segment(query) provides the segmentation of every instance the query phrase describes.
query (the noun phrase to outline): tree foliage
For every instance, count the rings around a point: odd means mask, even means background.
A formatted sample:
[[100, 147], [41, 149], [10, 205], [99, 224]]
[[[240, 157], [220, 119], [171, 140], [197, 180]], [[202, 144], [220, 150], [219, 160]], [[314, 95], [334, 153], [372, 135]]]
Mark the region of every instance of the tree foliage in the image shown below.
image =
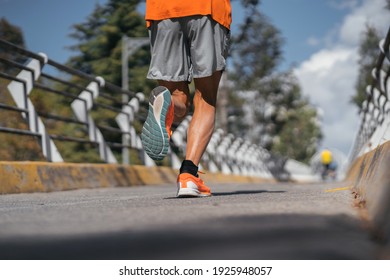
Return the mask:
[[233, 78], [238, 82], [238, 86], [242, 89], [251, 89], [257, 87], [258, 78], [261, 78], [271, 74], [281, 61], [282, 55], [281, 47], [283, 42], [279, 30], [270, 23], [266, 16], [261, 13], [255, 8], [251, 8], [251, 12], [247, 14], [247, 16], [244, 22], [240, 27], [240, 35], [232, 37], [232, 55], [234, 71]]
[[308, 162], [311, 157], [316, 151], [319, 139], [321, 139], [321, 132], [317, 120], [317, 114], [316, 109], [309, 104], [308, 100], [302, 97], [299, 85], [292, 73], [277, 73], [268, 76], [260, 80], [260, 90], [251, 92], [245, 91], [240, 95], [250, 95], [245, 97], [249, 102], [245, 105], [246, 111], [250, 113], [246, 118], [250, 128], [246, 134], [249, 139], [276, 154], [298, 160], [304, 162]]
[[[11, 24], [6, 18], [1, 18], [0, 21], [0, 38], [9, 42], [15, 45], [23, 48], [25, 47], [25, 43], [22, 31], [19, 27], [16, 26]], [[20, 56], [10, 55], [10, 52], [5, 49], [3, 48], [5, 47], [0, 46], [0, 53], [2, 57], [8, 59], [23, 62], [23, 60], [21, 60]], [[0, 65], [0, 70], [4, 67], [1, 63]]]
[[258, 11], [259, 1], [241, 0], [242, 5], [246, 10], [244, 22], [239, 26], [239, 34], [233, 37], [231, 54], [232, 52], [233, 67], [231, 77], [234, 81], [236, 94], [230, 100], [229, 112], [234, 112], [239, 125], [229, 124], [229, 128], [234, 128], [230, 132], [242, 135], [254, 142], [281, 156], [292, 158], [300, 161], [307, 162], [315, 152], [322, 136], [318, 123], [316, 109], [310, 105], [309, 101], [302, 96], [300, 87], [297, 80], [291, 71], [279, 72], [278, 68], [283, 58], [282, 49], [284, 42], [280, 32], [265, 15]]
[[4, 40], [8, 41], [16, 45], [21, 47], [25, 47], [24, 37], [20, 28], [16, 26], [9, 23], [7, 19], [3, 17], [3, 18], [0, 19], [0, 38]]
[[285, 79], [281, 81], [281, 91], [276, 95], [281, 95], [279, 102], [276, 102], [277, 111], [272, 115], [271, 120], [274, 120], [274, 130], [269, 133], [273, 141], [269, 143], [269, 150], [277, 154], [303, 162], [308, 163], [313, 155], [315, 154], [322, 138], [322, 134], [316, 107], [312, 106], [307, 98], [303, 97], [298, 83], [291, 73], [285, 73], [281, 76], [291, 75], [292, 82]]
[[[9, 160], [40, 160], [44, 159], [40, 148], [37, 139], [31, 136], [23, 136], [12, 134], [0, 133], [0, 160], [4, 161]], [[12, 24], [5, 18], [0, 18], [0, 38], [21, 47], [25, 48], [25, 43], [23, 34], [20, 28]], [[3, 127], [20, 129], [25, 130], [29, 128], [19, 112], [16, 112], [0, 109], [0, 126]], [[10, 81], [9, 80], [0, 78], [0, 103], [13, 106], [16, 106], [12, 98], [7, 89], [7, 86]], [[10, 60], [23, 62], [24, 60], [19, 56], [11, 55], [9, 51], [0, 47], [0, 51], [1, 57]], [[16, 73], [17, 70], [7, 65], [0, 63], [0, 71], [4, 71], [8, 73]]]
[[[103, 6], [97, 4], [94, 10], [84, 23], [76, 24], [73, 27], [73, 32], [70, 36], [78, 42], [70, 48], [79, 53], [70, 59], [68, 63], [71, 67], [105, 78], [108, 81], [121, 86], [122, 76], [121, 68], [122, 40], [123, 36], [134, 37], [147, 37], [148, 35], [143, 16], [137, 11], [137, 7], [141, 0], [110, 0]], [[149, 64], [150, 56], [147, 45], [136, 52], [128, 61], [129, 73], [129, 86], [130, 90], [148, 92], [155, 86], [154, 82], [145, 79]]]
[[373, 79], [371, 73], [373, 68], [375, 67], [379, 52], [378, 44], [381, 38], [378, 31], [375, 27], [367, 25], [367, 26], [359, 46], [359, 59], [358, 63], [359, 67], [358, 77], [355, 86], [356, 92], [352, 99], [352, 103], [356, 105], [359, 109], [362, 107], [362, 103], [366, 100], [366, 86], [373, 83]]
[[[370, 71], [375, 68], [379, 53], [379, 43], [381, 39], [385, 36], [382, 32], [371, 25], [367, 24], [364, 32], [361, 38], [359, 48], [359, 62], [358, 60], [359, 68], [358, 77], [355, 86], [356, 93], [352, 98], [351, 102], [361, 109], [362, 105], [366, 98], [366, 86], [373, 83], [373, 78]], [[390, 0], [386, 0], [385, 8], [390, 12]]]

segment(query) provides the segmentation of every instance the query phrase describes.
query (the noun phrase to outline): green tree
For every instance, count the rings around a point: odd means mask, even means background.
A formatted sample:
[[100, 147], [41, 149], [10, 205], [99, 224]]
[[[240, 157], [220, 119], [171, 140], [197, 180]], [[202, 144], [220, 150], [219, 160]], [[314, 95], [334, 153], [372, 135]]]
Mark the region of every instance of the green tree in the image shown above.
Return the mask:
[[244, 0], [240, 2], [245, 9], [245, 19], [239, 27], [239, 35], [233, 36], [231, 54], [233, 62], [230, 77], [235, 84], [233, 97], [230, 98], [230, 105], [228, 111], [238, 115], [237, 124], [229, 122], [229, 128], [235, 128], [230, 132], [245, 136], [253, 142], [262, 146], [274, 153], [301, 161], [307, 162], [316, 151], [319, 142], [321, 138], [321, 133], [317, 118], [317, 112], [302, 95], [298, 82], [292, 72], [278, 72], [278, 67], [283, 58], [282, 49], [284, 41], [280, 32], [265, 15], [258, 11], [259, 1]]
[[[351, 102], [361, 109], [363, 103], [366, 99], [366, 86], [373, 83], [373, 78], [371, 74], [372, 69], [376, 66], [376, 64], [379, 54], [379, 49], [378, 45], [380, 41], [385, 35], [381, 31], [376, 29], [374, 26], [367, 24], [364, 32], [360, 41], [359, 50], [359, 62], [358, 60], [359, 68], [358, 77], [355, 86], [356, 94], [352, 97]], [[385, 8], [390, 12], [390, 0], [386, 0]]]
[[244, 107], [248, 103], [253, 104], [248, 99], [248, 94], [239, 94], [244, 91], [258, 92], [259, 88], [259, 81], [264, 77], [272, 73], [281, 58], [281, 45], [283, 41], [278, 30], [272, 25], [267, 17], [258, 11], [259, 0], [241, 0], [241, 5], [245, 12], [245, 17], [242, 23], [239, 25], [237, 35], [233, 34], [231, 41], [230, 58], [233, 64], [229, 68], [229, 78], [234, 86], [230, 87], [228, 99], [228, 103], [229, 123], [228, 121], [229, 132], [239, 135], [245, 135], [253, 127], [247, 123], [251, 121]]
[[290, 84], [286, 83], [288, 79], [282, 79], [281, 88], [277, 93], [276, 109], [270, 119], [274, 125], [274, 136], [270, 138], [273, 140], [269, 145], [270, 151], [302, 162], [309, 163], [311, 157], [315, 154], [322, 136], [316, 109], [310, 105], [309, 101], [301, 95], [301, 90], [293, 75], [290, 78]]
[[21, 47], [25, 47], [25, 44], [23, 34], [20, 28], [9, 23], [7, 19], [3, 17], [0, 20], [0, 38], [4, 40], [8, 41], [16, 45]]
[[232, 56], [234, 72], [232, 78], [237, 82], [237, 86], [241, 89], [252, 89], [257, 87], [259, 79], [271, 74], [278, 65], [282, 58], [282, 53], [281, 48], [283, 40], [278, 29], [272, 25], [266, 16], [261, 13], [255, 8], [251, 6], [247, 14], [243, 24], [240, 25], [239, 30], [240, 35], [232, 37]]
[[[69, 60], [68, 65], [75, 68], [94, 75], [101, 76], [108, 81], [121, 86], [121, 67], [122, 39], [124, 35], [131, 37], [147, 37], [148, 35], [143, 16], [137, 11], [137, 7], [142, 0], [110, 0], [103, 6], [97, 4], [94, 10], [84, 23], [73, 25], [74, 32], [69, 36], [77, 40], [77, 44], [70, 49], [79, 52]], [[133, 91], [149, 92], [155, 86], [155, 82], [149, 81], [145, 79], [149, 64], [150, 58], [149, 46], [145, 46], [135, 53], [128, 61], [129, 71], [129, 88]]]
[[318, 144], [321, 137], [321, 132], [317, 120], [317, 112], [313, 107], [307, 104], [303, 104], [296, 109], [288, 111], [287, 122], [282, 126], [281, 130], [276, 137], [274, 137], [271, 149], [272, 152], [309, 164], [311, 157], [316, 153]]
[[249, 125], [250, 129], [247, 133], [247, 137], [252, 141], [264, 147], [274, 153], [301, 161], [308, 162], [311, 157], [316, 151], [318, 143], [321, 138], [321, 133], [317, 119], [317, 112], [301, 94], [301, 90], [295, 76], [290, 72], [285, 73], [278, 73], [265, 77], [260, 81], [261, 85], [259, 92], [253, 91], [248, 103], [246, 111], [251, 112], [252, 116], [248, 118]]
[[[0, 133], [0, 161], [31, 160], [44, 160], [40, 147], [36, 138], [31, 136], [26, 136], [4, 133]], [[25, 48], [25, 42], [22, 31], [20, 28], [12, 24], [6, 18], [0, 18], [0, 38], [11, 43], [23, 48]], [[26, 122], [22, 117], [20, 113], [3, 109], [0, 109], [0, 127], [14, 128], [24, 130], [29, 130]], [[0, 103], [15, 107], [16, 105], [13, 100], [7, 89], [10, 80], [6, 79], [0, 78]], [[22, 63], [26, 60], [19, 55], [15, 55], [8, 49], [0, 46], [1, 57], [5, 59]], [[9, 75], [14, 75], [21, 70], [6, 64], [0, 63], [0, 71], [8, 74]]]
[[[20, 47], [25, 48], [25, 43], [23, 35], [22, 30], [18, 27], [9, 23], [7, 19], [3, 17], [3, 18], [0, 19], [0, 37], [1, 39], [9, 42]], [[24, 61], [19, 54], [19, 56], [14, 55], [10, 55], [11, 51], [10, 53], [7, 48], [6, 50], [4, 47], [0, 46], [0, 54], [1, 52], [3, 58], [5, 58], [20, 61], [18, 62], [22, 62]], [[4, 69], [4, 65], [0, 64], [0, 70]]]
[[359, 71], [357, 81], [355, 87], [356, 92], [352, 99], [352, 103], [356, 105], [359, 109], [362, 107], [362, 103], [366, 100], [366, 86], [373, 83], [373, 78], [371, 73], [373, 68], [376, 66], [376, 62], [380, 51], [379, 52], [378, 44], [381, 38], [378, 30], [374, 26], [367, 25], [359, 47]]

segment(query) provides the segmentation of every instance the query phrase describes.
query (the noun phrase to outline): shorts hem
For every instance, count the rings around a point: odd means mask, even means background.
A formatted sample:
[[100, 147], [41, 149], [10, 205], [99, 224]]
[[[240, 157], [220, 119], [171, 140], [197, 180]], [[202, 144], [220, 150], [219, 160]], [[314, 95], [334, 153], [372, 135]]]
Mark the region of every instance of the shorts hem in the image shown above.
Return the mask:
[[156, 80], [170, 81], [175, 82], [189, 82], [191, 81], [187, 78], [189, 77], [182, 76], [176, 77], [166, 76], [158, 75], [160, 76], [151, 75], [147, 75], [147, 79]]
[[203, 78], [212, 76], [215, 72], [223, 71], [222, 72], [227, 68], [225, 67], [220, 67], [216, 69], [212, 72], [208, 72], [200, 74], [195, 75], [194, 73], [193, 78]]

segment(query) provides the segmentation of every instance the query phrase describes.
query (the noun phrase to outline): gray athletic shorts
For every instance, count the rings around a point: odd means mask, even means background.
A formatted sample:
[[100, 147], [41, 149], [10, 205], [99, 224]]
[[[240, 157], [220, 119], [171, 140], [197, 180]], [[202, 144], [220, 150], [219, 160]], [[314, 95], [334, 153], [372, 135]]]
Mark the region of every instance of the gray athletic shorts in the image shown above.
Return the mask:
[[214, 72], [224, 70], [226, 66], [226, 60], [229, 44], [230, 34], [229, 30], [215, 21], [209, 16], [189, 16], [191, 17], [176, 18], [157, 21], [153, 21], [149, 29], [149, 33], [151, 45], [151, 62], [147, 78], [169, 81], [186, 81], [191, 82], [192, 78], [199, 78], [211, 76]]

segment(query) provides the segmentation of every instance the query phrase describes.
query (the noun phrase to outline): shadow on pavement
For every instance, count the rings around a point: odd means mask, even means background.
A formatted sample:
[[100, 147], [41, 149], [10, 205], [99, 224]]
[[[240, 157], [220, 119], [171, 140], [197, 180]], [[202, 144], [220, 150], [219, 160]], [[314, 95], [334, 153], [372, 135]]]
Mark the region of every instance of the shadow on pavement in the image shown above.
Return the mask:
[[303, 259], [307, 260], [340, 259], [376, 259], [377, 245], [370, 240], [368, 234], [362, 230], [360, 221], [343, 215], [333, 216], [319, 215], [281, 214], [283, 215], [266, 215], [238, 216], [226, 218], [205, 220], [189, 224], [183, 224], [144, 231], [134, 231], [128, 230], [119, 232], [59, 237], [32, 236], [24, 239], [18, 238], [7, 238], [0, 239], [0, 259], [7, 259], [158, 259], [269, 259]]
[[[219, 196], [223, 196], [242, 195], [268, 193], [284, 193], [287, 191], [276, 191], [258, 190], [239, 190], [241, 191], [225, 192], [212, 192], [212, 196], [216, 197]], [[179, 199], [201, 199], [203, 198], [195, 197], [186, 197], [182, 198]], [[167, 197], [163, 199], [178, 199], [176, 196], [174, 197]]]
[[275, 191], [259, 190], [255, 191], [251, 190], [239, 190], [241, 191], [225, 192], [213, 192], [213, 196], [223, 196], [238, 195], [251, 194], [268, 193], [284, 193], [287, 191]]

